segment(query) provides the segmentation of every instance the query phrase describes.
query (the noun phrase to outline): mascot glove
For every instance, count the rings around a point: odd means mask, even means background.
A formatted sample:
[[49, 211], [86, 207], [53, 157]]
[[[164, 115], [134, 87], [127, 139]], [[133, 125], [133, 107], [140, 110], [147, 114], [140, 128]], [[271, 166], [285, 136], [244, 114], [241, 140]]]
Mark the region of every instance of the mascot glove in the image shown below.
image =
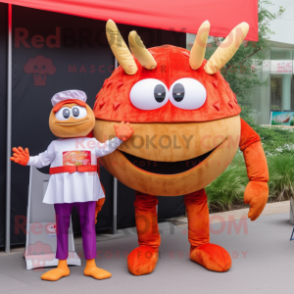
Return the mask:
[[262, 212], [266, 204], [268, 199], [269, 191], [267, 182], [257, 181], [249, 181], [244, 193], [244, 203], [250, 205], [250, 209], [248, 214], [248, 218], [250, 218], [252, 222], [253, 221], [257, 219]]
[[121, 122], [122, 123], [118, 125], [114, 125], [116, 135], [120, 140], [125, 141], [129, 139], [132, 135], [134, 132], [133, 128], [131, 127], [129, 123]]
[[28, 162], [30, 157], [28, 148], [24, 148], [26, 149], [24, 151], [22, 147], [15, 148], [17, 147], [15, 147], [11, 150], [14, 152], [12, 157], [10, 157], [10, 160], [21, 165], [26, 166]]

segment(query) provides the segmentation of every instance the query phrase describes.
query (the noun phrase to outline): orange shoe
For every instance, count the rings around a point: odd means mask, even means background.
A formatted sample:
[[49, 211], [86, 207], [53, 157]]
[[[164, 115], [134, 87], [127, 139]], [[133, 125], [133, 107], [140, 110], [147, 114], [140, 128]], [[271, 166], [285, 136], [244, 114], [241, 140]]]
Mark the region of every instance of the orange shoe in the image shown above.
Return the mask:
[[91, 259], [93, 260], [87, 260], [86, 266], [84, 270], [84, 275], [93, 277], [94, 278], [100, 280], [109, 278], [113, 275], [111, 273], [103, 269], [99, 268], [96, 266], [95, 259]]
[[130, 272], [134, 275], [142, 275], [151, 273], [155, 268], [157, 263], [158, 257], [158, 249], [153, 249], [152, 247], [148, 246], [139, 246], [139, 247], [135, 249], [129, 254], [128, 259], [128, 268]]
[[41, 277], [42, 280], [55, 281], [56, 281], [63, 277], [68, 276], [70, 275], [70, 271], [67, 264], [67, 260], [59, 260], [59, 262], [57, 268], [51, 270], [43, 274]]
[[195, 262], [201, 265], [207, 269], [213, 271], [220, 272], [224, 272], [229, 270], [231, 266], [231, 258], [228, 252], [223, 248], [217, 245], [209, 243], [200, 246], [193, 249], [191, 246], [190, 255], [190, 259]]

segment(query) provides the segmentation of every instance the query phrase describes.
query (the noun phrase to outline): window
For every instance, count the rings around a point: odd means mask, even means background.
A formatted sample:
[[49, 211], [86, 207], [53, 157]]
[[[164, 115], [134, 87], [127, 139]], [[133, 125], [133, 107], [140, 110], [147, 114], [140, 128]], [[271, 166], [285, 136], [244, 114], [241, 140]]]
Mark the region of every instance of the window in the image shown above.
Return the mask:
[[294, 110], [293, 80], [293, 65], [292, 50], [282, 49], [278, 49], [272, 48], [271, 51], [270, 74], [270, 94], [271, 110], [274, 111], [290, 110]]

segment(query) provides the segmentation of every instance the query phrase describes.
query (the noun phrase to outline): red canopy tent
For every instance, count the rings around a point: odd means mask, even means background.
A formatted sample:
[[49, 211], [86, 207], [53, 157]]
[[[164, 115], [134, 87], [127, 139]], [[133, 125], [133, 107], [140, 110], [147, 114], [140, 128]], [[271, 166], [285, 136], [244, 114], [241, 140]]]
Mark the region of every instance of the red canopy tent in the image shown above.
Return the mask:
[[253, 41], [258, 41], [258, 0], [187, 0], [184, 2], [180, 1], [160, 0], [148, 0], [148, 2], [133, 0], [12, 0], [10, 1], [0, 1], [6, 3], [49, 11], [102, 20], [114, 19], [114, 22], [132, 25], [191, 33], [196, 33], [201, 23], [206, 20], [209, 20], [211, 24], [210, 35], [218, 37], [226, 37], [231, 30], [238, 24], [244, 21], [248, 23], [250, 27], [246, 40]]

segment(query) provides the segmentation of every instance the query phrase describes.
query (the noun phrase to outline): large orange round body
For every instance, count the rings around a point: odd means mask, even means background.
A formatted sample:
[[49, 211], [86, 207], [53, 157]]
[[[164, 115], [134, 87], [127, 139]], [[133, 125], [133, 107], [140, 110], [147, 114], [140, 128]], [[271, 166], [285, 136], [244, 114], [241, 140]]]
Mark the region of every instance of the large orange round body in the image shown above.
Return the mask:
[[[237, 150], [240, 138], [240, 109], [234, 94], [220, 72], [208, 76], [204, 69], [205, 59], [199, 70], [193, 70], [189, 64], [189, 50], [167, 45], [149, 49], [157, 63], [157, 68], [148, 71], [137, 62], [138, 70], [135, 75], [127, 75], [121, 67], [117, 68], [110, 78], [106, 80], [96, 99], [94, 110], [96, 121], [94, 129], [94, 135], [99, 141], [104, 142], [111, 137], [115, 136], [113, 124], [120, 121], [130, 122], [135, 131], [133, 137], [124, 143], [113, 153], [100, 159], [108, 171], [124, 184], [136, 190], [147, 194], [165, 196], [176, 196], [190, 193], [202, 189], [220, 175], [231, 162]], [[172, 103], [171, 96], [178, 93], [171, 92], [172, 87], [182, 78], [196, 80], [205, 88], [206, 94], [205, 102], [200, 107], [193, 109], [187, 109], [179, 103]], [[143, 100], [154, 99], [152, 90], [149, 95], [149, 89], [142, 87], [142, 95], [137, 90], [135, 99], [130, 94], [138, 83], [147, 79], [152, 82], [156, 80], [165, 85], [165, 99], [163, 105], [156, 108], [147, 110], [138, 108], [134, 100], [145, 105]], [[191, 99], [197, 99], [198, 92], [189, 94]], [[185, 88], [186, 94], [191, 90]]]

